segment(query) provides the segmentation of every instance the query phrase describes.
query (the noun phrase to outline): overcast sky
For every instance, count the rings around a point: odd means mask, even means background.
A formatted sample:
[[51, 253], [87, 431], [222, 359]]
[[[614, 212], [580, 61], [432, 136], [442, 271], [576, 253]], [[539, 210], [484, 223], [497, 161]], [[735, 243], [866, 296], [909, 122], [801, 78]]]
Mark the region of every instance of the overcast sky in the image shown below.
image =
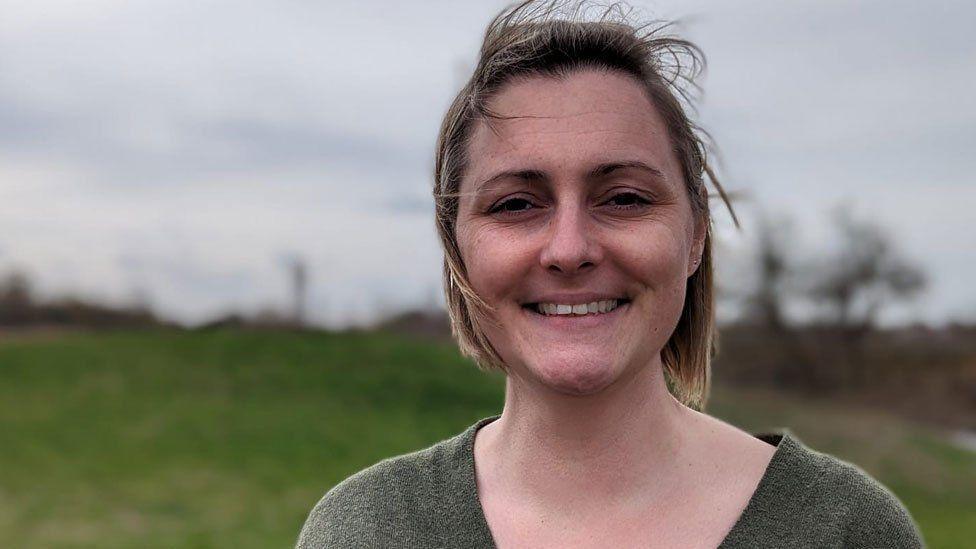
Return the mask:
[[[121, 302], [143, 294], [164, 315], [194, 323], [229, 310], [284, 306], [288, 293], [284, 264], [297, 253], [309, 263], [313, 319], [334, 324], [364, 321], [377, 312], [439, 300], [441, 254], [433, 229], [430, 175], [433, 144], [442, 114], [473, 63], [483, 27], [504, 2], [108, 1], [0, 1], [0, 270], [27, 270], [45, 295], [81, 294]], [[796, 250], [815, 255], [830, 248], [829, 210], [840, 201], [853, 201], [856, 212], [888, 227], [902, 253], [927, 269], [932, 286], [917, 302], [891, 314], [893, 320], [976, 319], [976, 181], [976, 43], [972, 31], [976, 4], [964, 1], [680, 1], [634, 2], [648, 16], [683, 19], [683, 33], [703, 47], [709, 61], [699, 119], [720, 145], [726, 186], [751, 196], [741, 207], [746, 229], [734, 232], [725, 214], [717, 213], [724, 287], [745, 286], [747, 278], [735, 267], [752, 249], [754, 206], [796, 218]]]

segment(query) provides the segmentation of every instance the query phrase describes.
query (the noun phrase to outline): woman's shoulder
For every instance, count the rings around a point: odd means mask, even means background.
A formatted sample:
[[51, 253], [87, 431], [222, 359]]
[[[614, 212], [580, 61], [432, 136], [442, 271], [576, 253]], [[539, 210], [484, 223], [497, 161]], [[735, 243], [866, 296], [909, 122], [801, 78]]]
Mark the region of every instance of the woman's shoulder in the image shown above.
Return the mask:
[[458, 496], [449, 487], [463, 471], [463, 450], [470, 429], [421, 450], [385, 459], [350, 476], [328, 490], [312, 509], [302, 528], [296, 548], [363, 546], [424, 546], [429, 540], [423, 538], [435, 531], [433, 522], [444, 516], [443, 507]]
[[845, 545], [855, 547], [883, 546], [888, 547], [922, 547], [923, 543], [920, 532], [909, 512], [899, 498], [880, 482], [858, 466], [830, 455], [803, 447], [804, 451], [822, 476], [819, 481], [811, 485], [812, 499], [825, 506], [846, 510]]
[[902, 502], [887, 488], [860, 467], [831, 455], [809, 448], [787, 430], [773, 434], [760, 434], [755, 436], [778, 446], [766, 474], [744, 514], [743, 530], [755, 535], [780, 531], [784, 525], [800, 539], [814, 541], [823, 546], [864, 547], [896, 547], [915, 548], [924, 546], [917, 526]]
[[[421, 519], [425, 508], [431, 505], [437, 483], [436, 476], [443, 468], [439, 466], [452, 445], [452, 440], [446, 440], [422, 450], [385, 459], [348, 477], [326, 492], [310, 512], [300, 534], [297, 547], [303, 548], [359, 545], [374, 538], [376, 542], [399, 535], [396, 530], [409, 530], [412, 524], [399, 524], [390, 518], [397, 516], [400, 520]], [[420, 512], [404, 513], [405, 508]]]

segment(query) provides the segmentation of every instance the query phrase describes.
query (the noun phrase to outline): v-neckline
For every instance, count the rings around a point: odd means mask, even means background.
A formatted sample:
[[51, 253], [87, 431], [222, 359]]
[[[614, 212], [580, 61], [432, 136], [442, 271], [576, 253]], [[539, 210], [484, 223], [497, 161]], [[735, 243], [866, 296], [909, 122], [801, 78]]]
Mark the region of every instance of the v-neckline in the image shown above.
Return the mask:
[[[772, 445], [776, 448], [761, 478], [747, 504], [717, 549], [731, 547], [726, 543], [739, 536], [741, 531], [750, 528], [749, 524], [759, 511], [763, 501], [767, 501], [772, 494], [773, 488], [789, 466], [789, 455], [794, 453], [799, 443], [786, 428], [780, 432], [752, 434], [757, 438]], [[468, 428], [462, 435], [462, 450], [463, 469], [460, 479], [463, 485], [460, 492], [466, 494], [471, 514], [477, 517], [479, 533], [487, 547], [496, 547], [478, 494], [474, 454], [474, 442], [478, 429], [498, 419], [501, 415], [495, 415], [480, 420]]]

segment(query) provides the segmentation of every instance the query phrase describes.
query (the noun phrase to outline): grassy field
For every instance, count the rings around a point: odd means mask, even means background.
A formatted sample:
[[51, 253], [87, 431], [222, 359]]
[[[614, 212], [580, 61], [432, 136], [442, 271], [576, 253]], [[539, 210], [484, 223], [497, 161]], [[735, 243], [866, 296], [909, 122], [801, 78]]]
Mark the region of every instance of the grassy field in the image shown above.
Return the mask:
[[[167, 332], [79, 334], [0, 341], [0, 547], [291, 547], [308, 510], [327, 488], [351, 473], [384, 457], [424, 447], [500, 410], [502, 379], [484, 375], [459, 358], [452, 346], [411, 341], [383, 334], [337, 335], [220, 331], [195, 333]], [[751, 431], [787, 426], [808, 445], [860, 465], [892, 489], [913, 513], [931, 547], [969, 547], [976, 534], [976, 455], [953, 447], [926, 429], [871, 411], [782, 397], [768, 392], [716, 389], [710, 412]]]

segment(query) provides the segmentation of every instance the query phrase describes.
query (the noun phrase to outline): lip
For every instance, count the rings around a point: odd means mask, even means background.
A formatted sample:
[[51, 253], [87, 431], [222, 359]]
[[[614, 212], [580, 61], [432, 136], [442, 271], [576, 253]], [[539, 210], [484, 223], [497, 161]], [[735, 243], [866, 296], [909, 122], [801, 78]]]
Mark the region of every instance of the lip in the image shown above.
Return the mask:
[[625, 294], [617, 293], [602, 293], [591, 292], [587, 293], [552, 293], [539, 296], [535, 296], [522, 302], [522, 306], [532, 303], [547, 303], [568, 304], [572, 305], [581, 304], [604, 300], [629, 300]]
[[578, 316], [574, 315], [544, 315], [522, 306], [523, 314], [527, 315], [531, 321], [548, 328], [567, 331], [580, 330], [590, 330], [608, 326], [614, 322], [629, 309], [631, 303], [629, 301], [620, 305], [608, 313], [590, 314]]

